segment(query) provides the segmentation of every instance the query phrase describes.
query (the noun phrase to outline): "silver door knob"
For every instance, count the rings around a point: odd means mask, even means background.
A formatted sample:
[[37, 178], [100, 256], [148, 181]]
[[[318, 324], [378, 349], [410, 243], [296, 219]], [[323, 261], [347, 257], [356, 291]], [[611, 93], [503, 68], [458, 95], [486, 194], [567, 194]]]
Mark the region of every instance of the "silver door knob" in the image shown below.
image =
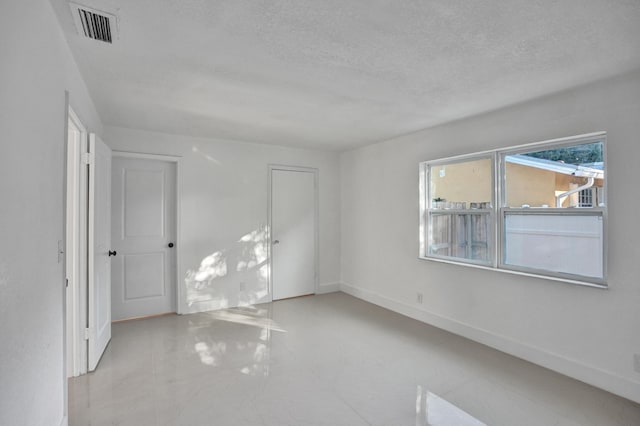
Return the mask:
[[278, 240], [274, 240], [273, 243], [273, 245], [279, 244], [281, 242]]

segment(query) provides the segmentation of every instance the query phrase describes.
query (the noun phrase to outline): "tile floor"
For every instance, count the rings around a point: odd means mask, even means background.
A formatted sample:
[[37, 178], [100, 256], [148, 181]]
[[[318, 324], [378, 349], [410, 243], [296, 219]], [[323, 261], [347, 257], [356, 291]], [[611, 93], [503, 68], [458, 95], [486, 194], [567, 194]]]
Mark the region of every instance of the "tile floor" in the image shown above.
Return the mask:
[[537, 425], [640, 425], [640, 405], [478, 344], [340, 293], [334, 293], [243, 308], [184, 316], [171, 316], [114, 324], [112, 339], [96, 372], [69, 381], [69, 425], [296, 425]]

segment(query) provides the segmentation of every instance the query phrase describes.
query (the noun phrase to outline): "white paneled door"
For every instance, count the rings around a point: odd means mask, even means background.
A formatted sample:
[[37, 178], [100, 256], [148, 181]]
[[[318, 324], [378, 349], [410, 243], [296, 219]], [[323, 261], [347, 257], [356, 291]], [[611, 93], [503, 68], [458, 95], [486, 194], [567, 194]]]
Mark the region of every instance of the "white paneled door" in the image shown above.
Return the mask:
[[88, 263], [88, 323], [88, 371], [94, 371], [111, 337], [111, 309], [110, 278], [111, 270], [110, 261], [112, 253], [110, 244], [111, 236], [110, 222], [111, 218], [111, 150], [94, 134], [90, 134], [89, 145], [89, 180]]
[[175, 312], [176, 222], [176, 167], [175, 162], [114, 156], [112, 168], [112, 245], [117, 253], [112, 262], [112, 308], [113, 320], [119, 320]]
[[272, 266], [271, 275], [273, 300], [301, 296], [315, 293], [316, 268], [316, 172], [312, 169], [280, 169], [272, 168], [271, 173], [271, 246]]

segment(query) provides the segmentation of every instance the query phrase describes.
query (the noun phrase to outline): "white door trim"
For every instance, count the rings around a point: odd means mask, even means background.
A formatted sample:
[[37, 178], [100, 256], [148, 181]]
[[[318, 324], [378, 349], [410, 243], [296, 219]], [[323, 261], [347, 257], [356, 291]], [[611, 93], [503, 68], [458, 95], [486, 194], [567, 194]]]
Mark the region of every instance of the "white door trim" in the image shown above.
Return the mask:
[[[87, 194], [86, 189], [88, 185], [87, 165], [83, 163], [83, 155], [87, 153], [88, 131], [72, 108], [68, 106], [67, 126], [66, 199], [66, 220], [65, 244], [66, 258], [71, 262], [71, 268], [66, 269], [66, 276], [68, 280], [67, 293], [67, 301], [65, 317], [68, 330], [65, 343], [70, 365], [65, 365], [65, 370], [68, 377], [75, 377], [87, 373], [87, 343], [84, 337], [84, 332], [87, 322], [86, 288], [87, 282]], [[79, 138], [70, 145], [68, 124], [70, 120], [80, 133]]]
[[181, 252], [182, 243], [181, 234], [181, 221], [180, 217], [181, 193], [181, 163], [182, 157], [175, 156], [123, 151], [114, 151], [112, 153], [113, 157], [154, 160], [170, 162], [174, 162], [176, 167], [175, 174], [175, 204], [176, 244], [175, 254], [176, 258], [175, 279], [175, 287], [176, 313], [179, 314], [186, 312], [182, 295], [183, 291], [180, 278]]
[[317, 168], [274, 164], [268, 164], [268, 195], [267, 218], [268, 227], [267, 234], [267, 252], [269, 265], [268, 276], [268, 288], [271, 300], [273, 302], [273, 293], [272, 270], [273, 265], [272, 256], [272, 237], [271, 233], [272, 225], [272, 173], [274, 170], [312, 173], [314, 178], [314, 294], [319, 293], [319, 184], [318, 182], [319, 172]]
[[127, 158], [142, 159], [146, 159], [163, 161], [172, 162], [178, 162], [183, 158], [179, 156], [162, 155], [158, 154], [139, 153], [137, 152], [120, 151], [114, 150], [112, 155], [115, 157]]

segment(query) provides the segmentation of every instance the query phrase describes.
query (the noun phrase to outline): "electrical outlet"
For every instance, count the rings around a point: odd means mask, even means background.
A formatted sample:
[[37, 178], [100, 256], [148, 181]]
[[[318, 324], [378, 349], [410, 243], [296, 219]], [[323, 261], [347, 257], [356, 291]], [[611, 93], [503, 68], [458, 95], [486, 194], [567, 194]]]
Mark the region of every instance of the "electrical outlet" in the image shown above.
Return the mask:
[[634, 354], [634, 370], [638, 373], [640, 373], [640, 354]]
[[416, 301], [418, 304], [422, 304], [423, 302], [423, 294], [419, 292], [417, 294]]
[[246, 290], [246, 286], [245, 282], [240, 282], [239, 285], [239, 289], [240, 291], [244, 291]]

